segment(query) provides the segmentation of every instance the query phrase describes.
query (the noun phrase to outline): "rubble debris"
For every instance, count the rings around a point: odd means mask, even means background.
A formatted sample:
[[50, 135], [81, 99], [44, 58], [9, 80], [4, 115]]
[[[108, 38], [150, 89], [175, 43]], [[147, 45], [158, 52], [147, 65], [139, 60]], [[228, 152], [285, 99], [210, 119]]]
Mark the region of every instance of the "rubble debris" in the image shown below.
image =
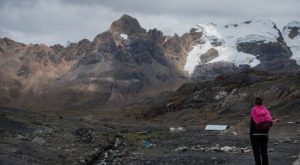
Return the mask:
[[85, 143], [93, 143], [95, 142], [97, 137], [95, 132], [94, 132], [95, 130], [91, 128], [79, 128], [75, 130], [73, 134], [77, 137], [78, 141]]
[[30, 140], [26, 137], [21, 135], [17, 135], [17, 137], [16, 138], [24, 141], [28, 141]]
[[114, 146], [114, 147], [118, 147], [122, 142], [121, 142], [120, 138], [116, 138], [116, 140]]
[[170, 127], [170, 132], [184, 132], [187, 130], [185, 128], [181, 127], [176, 127], [178, 128], [174, 127]]
[[191, 150], [198, 151], [205, 152], [206, 149], [205, 148], [200, 146], [201, 145], [196, 145], [198, 146], [193, 146], [192, 145]]
[[[233, 147], [225, 146], [220, 148], [222, 149], [221, 150], [225, 152], [233, 152]], [[236, 148], [236, 147], [235, 146], [235, 148]]]
[[219, 91], [215, 97], [215, 100], [218, 101], [226, 97], [227, 95], [228, 97], [228, 92], [226, 91], [220, 91], [220, 93]]
[[239, 135], [238, 134], [238, 133], [234, 131], [231, 133], [235, 136]]
[[35, 137], [32, 141], [34, 143], [41, 145], [45, 144], [46, 142], [43, 138], [39, 137]]
[[243, 148], [239, 148], [241, 149], [241, 153], [248, 153], [252, 152], [252, 150], [247, 148], [247, 147]]
[[34, 133], [41, 134], [50, 134], [54, 132], [55, 131], [51, 128], [47, 127], [39, 127], [35, 129]]
[[272, 152], [276, 150], [272, 148], [271, 148], [267, 150], [269, 151], [267, 152]]
[[299, 155], [297, 160], [292, 164], [294, 165], [300, 165], [300, 155]]
[[144, 147], [148, 149], [149, 148], [151, 148], [156, 145], [152, 143], [149, 141], [145, 140], [142, 142]]
[[[251, 150], [246, 147], [243, 148], [242, 146], [241, 148], [234, 146], [226, 146], [220, 147], [219, 143], [218, 145], [217, 143], [216, 146], [208, 147], [204, 147], [200, 145], [193, 146], [192, 145], [191, 150], [196, 151], [206, 152], [211, 151], [217, 152], [234, 153], [248, 153], [253, 151]], [[178, 148], [179, 151], [182, 148]]]
[[186, 146], [181, 146], [183, 147], [179, 147], [171, 151], [176, 152], [183, 152], [188, 151], [188, 147]]

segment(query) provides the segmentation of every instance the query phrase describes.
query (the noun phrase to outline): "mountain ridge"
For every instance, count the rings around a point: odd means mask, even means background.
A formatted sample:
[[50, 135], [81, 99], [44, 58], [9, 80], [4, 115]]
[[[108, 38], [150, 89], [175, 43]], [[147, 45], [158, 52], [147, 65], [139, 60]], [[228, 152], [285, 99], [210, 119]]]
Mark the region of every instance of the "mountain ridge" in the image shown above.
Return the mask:
[[[269, 38], [267, 43], [256, 39], [263, 36], [251, 36], [256, 40], [245, 40], [234, 46], [226, 45], [226, 38], [210, 35], [205, 29], [193, 28], [188, 32], [182, 35], [165, 36], [162, 32], [156, 29], [144, 30], [135, 18], [125, 14], [117, 20], [113, 22], [109, 30], [99, 34], [91, 41], [84, 39], [76, 43], [72, 43], [66, 47], [59, 45], [47, 46], [43, 44], [22, 44], [6, 38], [0, 39], [0, 59], [0, 77], [3, 81], [0, 90], [3, 94], [0, 98], [1, 105], [38, 110], [45, 109], [92, 109], [104, 106], [121, 106], [132, 102], [143, 97], [154, 96], [165, 90], [174, 90], [184, 83], [191, 80], [196, 81], [211, 79], [225, 73], [236, 73], [248, 68], [244, 65], [250, 63], [241, 63], [237, 65], [230, 60], [224, 61], [213, 60], [223, 55], [221, 51], [229, 48], [238, 54], [244, 55], [252, 60], [256, 59], [261, 62], [251, 66], [261, 70], [291, 72], [298, 71], [299, 68], [295, 61], [290, 59], [294, 55], [285, 42], [286, 37], [290, 34], [286, 32], [283, 36], [273, 22], [273, 27], [278, 33], [277, 38]], [[201, 52], [191, 61], [195, 62], [195, 73], [188, 75], [185, 66], [190, 61], [189, 57], [196, 47]], [[253, 22], [245, 21], [240, 25], [246, 28]], [[292, 29], [293, 39], [297, 39], [298, 31]], [[233, 24], [224, 28], [237, 28], [240, 26]], [[198, 47], [209, 44], [207, 51]], [[210, 24], [209, 28], [218, 26]], [[262, 19], [255, 19], [261, 23]]]

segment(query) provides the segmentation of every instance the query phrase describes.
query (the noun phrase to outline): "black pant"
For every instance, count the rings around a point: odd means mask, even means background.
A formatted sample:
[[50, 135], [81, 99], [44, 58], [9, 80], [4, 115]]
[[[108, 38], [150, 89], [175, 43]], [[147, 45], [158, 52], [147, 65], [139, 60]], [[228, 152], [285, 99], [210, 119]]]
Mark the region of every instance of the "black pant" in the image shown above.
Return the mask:
[[267, 149], [268, 141], [268, 135], [250, 135], [251, 142], [254, 156], [256, 165], [267, 165], [269, 164], [268, 159], [268, 153]]

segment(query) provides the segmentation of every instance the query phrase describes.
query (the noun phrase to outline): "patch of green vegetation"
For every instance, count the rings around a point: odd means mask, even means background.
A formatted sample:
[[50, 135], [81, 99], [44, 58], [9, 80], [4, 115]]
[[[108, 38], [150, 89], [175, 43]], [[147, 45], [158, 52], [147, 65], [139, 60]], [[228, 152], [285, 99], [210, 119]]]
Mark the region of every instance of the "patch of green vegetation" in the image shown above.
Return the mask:
[[0, 117], [6, 117], [8, 115], [6, 113], [0, 112]]

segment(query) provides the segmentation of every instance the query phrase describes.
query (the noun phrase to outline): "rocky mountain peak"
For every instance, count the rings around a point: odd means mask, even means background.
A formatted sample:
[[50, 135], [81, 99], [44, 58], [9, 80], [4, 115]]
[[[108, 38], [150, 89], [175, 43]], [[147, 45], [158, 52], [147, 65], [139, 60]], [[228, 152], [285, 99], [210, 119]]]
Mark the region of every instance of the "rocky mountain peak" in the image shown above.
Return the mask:
[[297, 64], [300, 65], [300, 30], [300, 22], [298, 21], [294, 21], [289, 23], [283, 28], [283, 32], [282, 33], [285, 41], [288, 46], [292, 52], [293, 54], [291, 58], [292, 59], [296, 60]]
[[251, 19], [250, 22], [253, 23], [266, 24], [270, 25], [274, 25], [274, 23], [271, 19], [264, 17], [255, 17]]
[[13, 47], [19, 45], [23, 45], [23, 46], [26, 44], [19, 43], [12, 40], [10, 38], [4, 37], [5, 38], [0, 38], [0, 47], [6, 46], [7, 47]]
[[296, 21], [294, 21], [289, 23], [288, 24], [288, 25], [284, 27], [284, 31], [288, 31], [288, 36], [290, 39], [294, 39], [295, 37], [300, 36], [300, 22]]
[[141, 27], [137, 19], [130, 16], [126, 14], [124, 14], [121, 18], [115, 21], [111, 24], [110, 30], [113, 32], [123, 33], [128, 35], [144, 33], [147, 31]]

